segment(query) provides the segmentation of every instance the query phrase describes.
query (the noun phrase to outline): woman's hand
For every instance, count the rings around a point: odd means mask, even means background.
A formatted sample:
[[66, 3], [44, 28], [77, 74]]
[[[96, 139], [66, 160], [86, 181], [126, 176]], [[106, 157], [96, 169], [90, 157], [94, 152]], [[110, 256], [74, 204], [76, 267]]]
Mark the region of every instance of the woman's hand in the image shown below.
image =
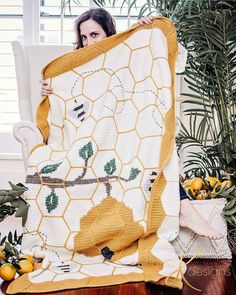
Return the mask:
[[151, 24], [152, 22], [152, 16], [143, 16], [145, 17], [141, 17], [138, 21], [139, 24], [143, 25], [147, 24]]
[[53, 89], [49, 86], [48, 87], [48, 82], [44, 80], [43, 80], [38, 81], [42, 84], [41, 91], [41, 96], [48, 96], [53, 93]]

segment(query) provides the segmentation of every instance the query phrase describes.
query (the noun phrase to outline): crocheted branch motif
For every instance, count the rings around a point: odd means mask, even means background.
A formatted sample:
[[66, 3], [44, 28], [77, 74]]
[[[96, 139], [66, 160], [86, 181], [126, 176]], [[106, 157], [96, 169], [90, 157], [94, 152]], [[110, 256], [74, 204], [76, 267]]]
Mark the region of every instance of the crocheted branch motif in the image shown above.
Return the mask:
[[49, 174], [57, 171], [62, 162], [44, 166], [40, 171], [40, 172], [33, 175], [27, 175], [26, 179], [26, 183], [37, 184], [41, 184], [47, 186], [51, 188], [51, 192], [45, 199], [45, 205], [49, 214], [58, 206], [58, 197], [55, 193], [55, 189], [58, 188], [71, 187], [77, 185], [82, 185], [96, 183], [102, 183], [104, 184], [107, 196], [110, 196], [112, 187], [110, 180], [120, 180], [126, 182], [132, 181], [138, 176], [141, 171], [137, 168], [132, 167], [129, 174], [129, 178], [125, 178], [114, 174], [117, 169], [116, 162], [115, 158], [108, 161], [104, 166], [104, 171], [107, 175], [95, 178], [89, 178], [85, 179], [88, 164], [89, 160], [94, 154], [92, 142], [90, 141], [78, 150], [78, 156], [84, 160], [84, 167], [82, 173], [77, 177], [73, 180], [66, 181], [62, 179], [58, 178], [54, 178], [49, 176], [43, 176], [43, 174]]
[[92, 144], [93, 143], [89, 142], [78, 151], [79, 155], [84, 161], [84, 169], [81, 175], [72, 180], [65, 181], [65, 180], [48, 176], [44, 176], [41, 174], [48, 174], [56, 171], [62, 162], [50, 165], [47, 165], [42, 168], [38, 174], [37, 172], [33, 175], [27, 175], [26, 179], [26, 183], [37, 184], [41, 184], [47, 186], [51, 188], [61, 188], [94, 183], [105, 183], [110, 181], [108, 180], [120, 180], [126, 182], [134, 180], [138, 176], [141, 171], [137, 168], [131, 168], [130, 173], [128, 179], [120, 176], [113, 175], [116, 170], [116, 163], [114, 158], [107, 162], [104, 166], [104, 171], [108, 175], [94, 178], [83, 179], [87, 172], [88, 161], [93, 155], [93, 151]]

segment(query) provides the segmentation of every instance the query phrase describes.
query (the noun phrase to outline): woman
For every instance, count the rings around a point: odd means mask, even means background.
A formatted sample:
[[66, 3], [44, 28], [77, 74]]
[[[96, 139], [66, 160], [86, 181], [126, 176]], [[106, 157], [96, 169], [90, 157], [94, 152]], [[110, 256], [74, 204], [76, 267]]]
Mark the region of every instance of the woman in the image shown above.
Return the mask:
[[[116, 34], [115, 22], [110, 14], [106, 10], [101, 8], [92, 9], [85, 12], [76, 19], [75, 26], [76, 40], [74, 44], [76, 49], [91, 45], [108, 37]], [[199, 235], [206, 237], [210, 239], [218, 239], [221, 237], [219, 233], [210, 226], [207, 222], [195, 209], [188, 198], [184, 190], [180, 184], [180, 226], [188, 228], [195, 232]], [[47, 96], [52, 94], [53, 90], [45, 80], [41, 80], [42, 85], [41, 96]], [[152, 18], [147, 16], [142, 18], [138, 21], [140, 25], [149, 24], [152, 22]]]

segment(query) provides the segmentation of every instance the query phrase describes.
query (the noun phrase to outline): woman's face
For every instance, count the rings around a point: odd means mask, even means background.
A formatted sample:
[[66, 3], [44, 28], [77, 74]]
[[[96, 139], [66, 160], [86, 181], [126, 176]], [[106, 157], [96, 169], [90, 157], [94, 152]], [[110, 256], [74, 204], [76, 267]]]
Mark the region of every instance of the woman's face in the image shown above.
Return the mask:
[[80, 32], [82, 40], [83, 45], [84, 47], [87, 46], [91, 45], [97, 42], [102, 40], [107, 37], [106, 33], [105, 32], [101, 26], [98, 23], [91, 19], [88, 20], [83, 22], [80, 26]]

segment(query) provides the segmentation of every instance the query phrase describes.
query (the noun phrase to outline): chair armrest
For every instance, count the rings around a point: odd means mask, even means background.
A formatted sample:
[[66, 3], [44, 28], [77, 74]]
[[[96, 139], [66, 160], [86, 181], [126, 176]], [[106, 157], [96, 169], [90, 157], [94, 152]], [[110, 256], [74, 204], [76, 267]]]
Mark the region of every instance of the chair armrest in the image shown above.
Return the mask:
[[13, 129], [13, 133], [16, 140], [21, 143], [22, 147], [22, 153], [24, 162], [25, 170], [27, 169], [27, 161], [29, 157], [32, 148], [39, 144], [43, 144], [43, 138], [40, 132], [34, 123], [33, 123], [29, 121], [19, 121], [14, 125]]

